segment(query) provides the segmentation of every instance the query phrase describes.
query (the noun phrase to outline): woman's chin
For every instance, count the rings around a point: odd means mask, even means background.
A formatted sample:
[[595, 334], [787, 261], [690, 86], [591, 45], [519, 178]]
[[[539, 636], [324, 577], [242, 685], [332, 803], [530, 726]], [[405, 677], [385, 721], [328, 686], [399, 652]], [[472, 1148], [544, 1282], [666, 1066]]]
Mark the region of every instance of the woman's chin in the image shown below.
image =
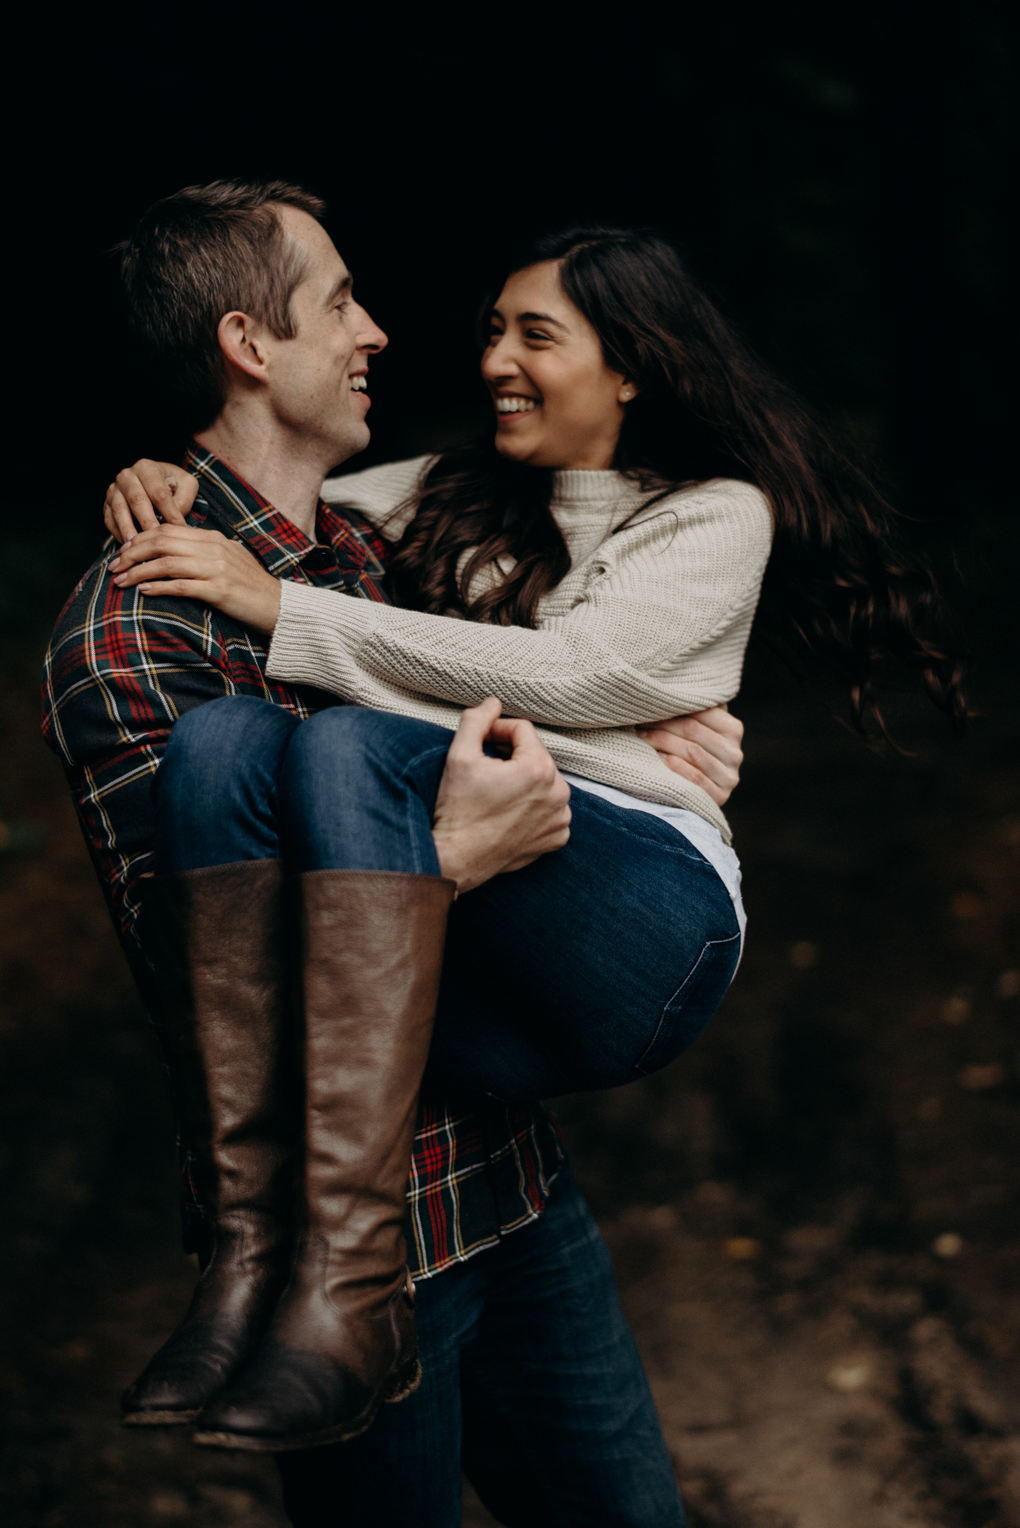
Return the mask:
[[494, 439], [495, 449], [501, 456], [509, 460], [532, 464], [531, 460], [533, 452], [526, 442], [497, 427]]
[[497, 428], [494, 440], [495, 449], [500, 456], [507, 460], [539, 468], [557, 468], [563, 464], [556, 458], [556, 453], [543, 448], [542, 441], [524, 438], [523, 432], [519, 433]]

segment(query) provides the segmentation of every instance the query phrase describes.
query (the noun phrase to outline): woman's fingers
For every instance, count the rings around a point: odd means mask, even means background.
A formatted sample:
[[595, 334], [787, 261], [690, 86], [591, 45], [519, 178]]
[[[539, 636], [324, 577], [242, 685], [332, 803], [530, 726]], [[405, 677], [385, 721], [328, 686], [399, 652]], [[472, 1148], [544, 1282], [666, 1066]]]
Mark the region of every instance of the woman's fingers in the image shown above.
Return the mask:
[[115, 574], [114, 582], [122, 588], [162, 579], [197, 578], [213, 581], [219, 579], [224, 588], [231, 572], [231, 544], [217, 532], [205, 532], [184, 528], [166, 529], [161, 527], [157, 531], [139, 534], [110, 565]]
[[272, 632], [278, 619], [281, 595], [279, 581], [266, 571], [243, 543], [229, 540], [219, 532], [192, 527], [163, 525], [135, 536], [110, 564], [115, 584], [122, 589], [138, 586], [142, 592], [189, 596], [204, 601], [238, 620], [263, 632]]
[[[132, 508], [144, 498], [151, 508], [155, 508], [165, 523], [183, 525], [198, 491], [198, 479], [172, 464], [140, 458], [131, 468], [123, 470], [116, 479]], [[125, 491], [128, 486], [135, 498]]]
[[115, 484], [110, 484], [104, 503], [104, 524], [109, 534], [122, 544], [134, 535], [137, 528], [126, 500]]
[[162, 552], [150, 546], [150, 556], [135, 551], [140, 536], [129, 546], [125, 546], [115, 561], [110, 564], [112, 570], [120, 569], [112, 581], [122, 590], [138, 586], [143, 593], [157, 592], [162, 595], [185, 595], [213, 604], [223, 597], [224, 589], [224, 565], [211, 548], [195, 547]]
[[125, 504], [134, 522], [135, 528], [142, 531], [157, 527], [160, 522], [153, 502], [143, 483], [133, 469], [123, 469], [117, 476], [110, 490], [119, 495], [119, 501]]
[[127, 484], [121, 486], [119, 479], [109, 486], [104, 503], [104, 525], [122, 543], [135, 534], [140, 528], [144, 530], [158, 526], [159, 522], [151, 503], [140, 487]]
[[125, 545], [111, 566], [114, 571], [123, 571], [131, 566], [158, 556], [205, 551], [239, 544], [229, 542], [219, 531], [187, 526], [164, 526], [157, 523], [147, 531], [135, 534], [130, 545]]
[[161, 578], [155, 582], [144, 582], [139, 585], [139, 592], [143, 595], [153, 595], [189, 598], [207, 604], [213, 603], [214, 589], [206, 579], [173, 578]]
[[210, 565], [208, 558], [167, 555], [137, 564], [116, 577], [114, 581], [118, 586], [124, 588], [146, 583], [184, 578], [211, 581], [221, 569], [217, 564]]
[[108, 489], [104, 505], [104, 523], [108, 531], [123, 543], [138, 530], [144, 531], [157, 527], [161, 522], [181, 526], [186, 525], [186, 516], [197, 496], [198, 480], [172, 464], [141, 459], [130, 468], [123, 469]]

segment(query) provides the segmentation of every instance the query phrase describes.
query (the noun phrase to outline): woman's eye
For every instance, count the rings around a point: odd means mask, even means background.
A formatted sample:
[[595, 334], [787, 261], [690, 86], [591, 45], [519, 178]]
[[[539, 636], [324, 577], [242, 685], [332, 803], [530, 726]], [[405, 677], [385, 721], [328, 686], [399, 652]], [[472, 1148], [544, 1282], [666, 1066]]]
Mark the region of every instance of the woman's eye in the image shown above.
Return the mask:
[[552, 337], [540, 330], [527, 330], [525, 337], [530, 340], [549, 341]]

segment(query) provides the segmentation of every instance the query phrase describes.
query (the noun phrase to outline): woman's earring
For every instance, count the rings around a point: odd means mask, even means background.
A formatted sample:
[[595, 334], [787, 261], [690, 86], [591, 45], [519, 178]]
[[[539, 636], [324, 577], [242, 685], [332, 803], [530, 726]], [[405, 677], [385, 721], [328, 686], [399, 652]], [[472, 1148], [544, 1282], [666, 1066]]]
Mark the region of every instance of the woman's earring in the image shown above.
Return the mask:
[[629, 401], [633, 395], [633, 391], [631, 387], [627, 386], [622, 391], [622, 397], [624, 401]]

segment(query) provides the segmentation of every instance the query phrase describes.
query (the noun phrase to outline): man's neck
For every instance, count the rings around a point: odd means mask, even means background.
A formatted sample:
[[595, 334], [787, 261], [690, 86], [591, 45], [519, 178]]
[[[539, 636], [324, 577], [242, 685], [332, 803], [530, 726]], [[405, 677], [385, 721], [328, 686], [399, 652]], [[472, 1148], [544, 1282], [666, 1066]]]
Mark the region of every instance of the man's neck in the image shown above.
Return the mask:
[[195, 435], [196, 442], [215, 455], [312, 540], [316, 538], [316, 512], [323, 480], [332, 463], [322, 463], [315, 448], [275, 422], [254, 419], [228, 408], [205, 430]]

